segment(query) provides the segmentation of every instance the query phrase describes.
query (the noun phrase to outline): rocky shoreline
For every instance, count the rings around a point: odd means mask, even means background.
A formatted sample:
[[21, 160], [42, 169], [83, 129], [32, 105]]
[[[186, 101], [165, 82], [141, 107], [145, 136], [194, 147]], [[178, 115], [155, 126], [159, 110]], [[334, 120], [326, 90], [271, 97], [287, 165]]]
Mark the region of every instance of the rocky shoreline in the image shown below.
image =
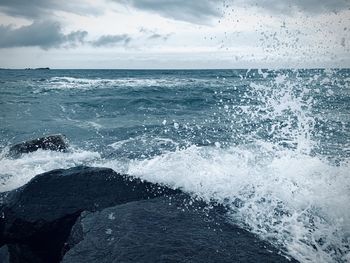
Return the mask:
[[[25, 185], [12, 191], [0, 194], [1, 203], [0, 210], [0, 262], [54, 263], [59, 262], [109, 262], [233, 262], [297, 262], [285, 258], [280, 252], [254, 235], [228, 222], [225, 216], [225, 207], [215, 204], [208, 204], [194, 198], [178, 189], [171, 189], [165, 186], [148, 182], [118, 173], [108, 168], [82, 167], [55, 170], [38, 175]], [[57, 140], [40, 138], [20, 145], [27, 145], [31, 147], [13, 147], [13, 157], [33, 149], [66, 150], [68, 146], [64, 140], [57, 139], [59, 135], [55, 135]]]

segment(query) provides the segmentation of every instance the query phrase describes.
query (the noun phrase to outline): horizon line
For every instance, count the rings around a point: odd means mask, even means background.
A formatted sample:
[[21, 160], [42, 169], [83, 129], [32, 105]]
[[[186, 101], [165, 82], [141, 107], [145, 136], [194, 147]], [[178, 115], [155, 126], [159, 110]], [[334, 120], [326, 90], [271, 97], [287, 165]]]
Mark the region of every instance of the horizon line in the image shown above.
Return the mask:
[[187, 71], [194, 70], [260, 70], [303, 70], [308, 69], [308, 70], [331, 69], [335, 69], [339, 70], [344, 69], [350, 69], [350, 67], [270, 67], [272, 68], [264, 67], [257, 67], [251, 68], [247, 67], [243, 68], [52, 68], [48, 67], [26, 68], [4, 68], [0, 67], [0, 70], [14, 70], [39, 71], [62, 70], [152, 70], [156, 71], [167, 70], [189, 70]]

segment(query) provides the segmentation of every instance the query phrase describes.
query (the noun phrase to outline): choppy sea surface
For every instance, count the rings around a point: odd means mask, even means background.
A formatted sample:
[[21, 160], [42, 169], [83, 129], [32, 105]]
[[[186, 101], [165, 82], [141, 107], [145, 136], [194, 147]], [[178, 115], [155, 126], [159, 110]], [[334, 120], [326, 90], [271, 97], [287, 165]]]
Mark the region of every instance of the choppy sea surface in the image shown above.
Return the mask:
[[[205, 200], [217, 202], [228, 206], [227, 220], [239, 225], [271, 243], [283, 252], [302, 262], [350, 262], [350, 69], [278, 70], [255, 70], [48, 70], [0, 70], [0, 192], [8, 191], [23, 185], [37, 174], [57, 168], [66, 168], [81, 165], [110, 167], [119, 172], [181, 189]], [[65, 153], [40, 150], [14, 159], [5, 156], [9, 146], [17, 142], [57, 133], [66, 134], [72, 150]]]

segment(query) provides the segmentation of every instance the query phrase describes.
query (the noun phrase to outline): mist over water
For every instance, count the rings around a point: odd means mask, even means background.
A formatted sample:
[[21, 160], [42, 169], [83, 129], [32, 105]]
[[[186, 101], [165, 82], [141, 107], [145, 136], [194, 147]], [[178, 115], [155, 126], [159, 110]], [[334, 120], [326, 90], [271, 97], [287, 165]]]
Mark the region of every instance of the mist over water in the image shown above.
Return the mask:
[[[228, 208], [227, 220], [239, 225], [273, 244], [283, 252], [302, 262], [346, 262], [350, 260], [350, 169], [349, 165], [350, 149], [350, 71], [346, 69], [315, 69], [311, 70], [232, 70], [164, 71], [53, 70], [46, 72], [24, 71], [0, 71], [0, 144], [2, 148], [0, 159], [0, 192], [12, 190], [26, 183], [37, 174], [54, 169], [85, 165], [110, 167], [117, 171], [173, 187], [178, 187], [198, 198], [223, 204]], [[19, 160], [6, 157], [8, 146], [16, 142], [53, 133], [62, 133], [66, 135], [73, 149], [67, 153], [40, 151], [23, 155]]]

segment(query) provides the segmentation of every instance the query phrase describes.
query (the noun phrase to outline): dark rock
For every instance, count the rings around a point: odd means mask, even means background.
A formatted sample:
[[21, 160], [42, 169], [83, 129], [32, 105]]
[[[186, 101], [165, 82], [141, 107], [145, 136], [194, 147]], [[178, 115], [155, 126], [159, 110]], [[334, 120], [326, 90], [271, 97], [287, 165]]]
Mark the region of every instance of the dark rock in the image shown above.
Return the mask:
[[5, 246], [0, 247], [0, 262], [3, 263], [8, 263], [10, 262], [9, 251], [8, 246], [4, 245]]
[[30, 246], [29, 246], [25, 244], [8, 244], [9, 263], [23, 263], [32, 262], [41, 263], [45, 263], [48, 261], [46, 261], [41, 258], [37, 256]]
[[0, 212], [0, 246], [4, 244], [17, 244], [14, 250], [17, 257], [33, 254], [32, 260], [16, 261], [17, 262], [58, 262], [60, 258], [62, 247], [68, 236], [72, 226], [83, 210], [96, 211], [108, 207], [133, 201], [152, 198], [165, 195], [170, 195], [178, 192], [169, 188], [132, 178], [128, 176], [119, 174], [110, 169], [104, 168], [76, 167], [65, 170], [55, 170], [37, 176], [24, 186], [16, 190], [6, 193]]
[[66, 151], [68, 147], [67, 141], [64, 135], [57, 134], [59, 135], [52, 135], [32, 140], [20, 143], [10, 147], [8, 155], [12, 157], [19, 157], [21, 154], [26, 153], [37, 151], [39, 149], [45, 150], [60, 151]]
[[291, 262], [279, 254], [277, 250], [248, 232], [228, 223], [222, 212], [214, 208], [208, 211], [196, 205], [187, 206], [182, 194], [170, 197], [162, 197], [148, 200], [133, 202], [108, 208], [98, 212], [84, 212], [73, 227], [68, 244], [71, 248], [65, 255], [62, 262], [67, 263], [103, 263], [126, 262], [252, 262]]

